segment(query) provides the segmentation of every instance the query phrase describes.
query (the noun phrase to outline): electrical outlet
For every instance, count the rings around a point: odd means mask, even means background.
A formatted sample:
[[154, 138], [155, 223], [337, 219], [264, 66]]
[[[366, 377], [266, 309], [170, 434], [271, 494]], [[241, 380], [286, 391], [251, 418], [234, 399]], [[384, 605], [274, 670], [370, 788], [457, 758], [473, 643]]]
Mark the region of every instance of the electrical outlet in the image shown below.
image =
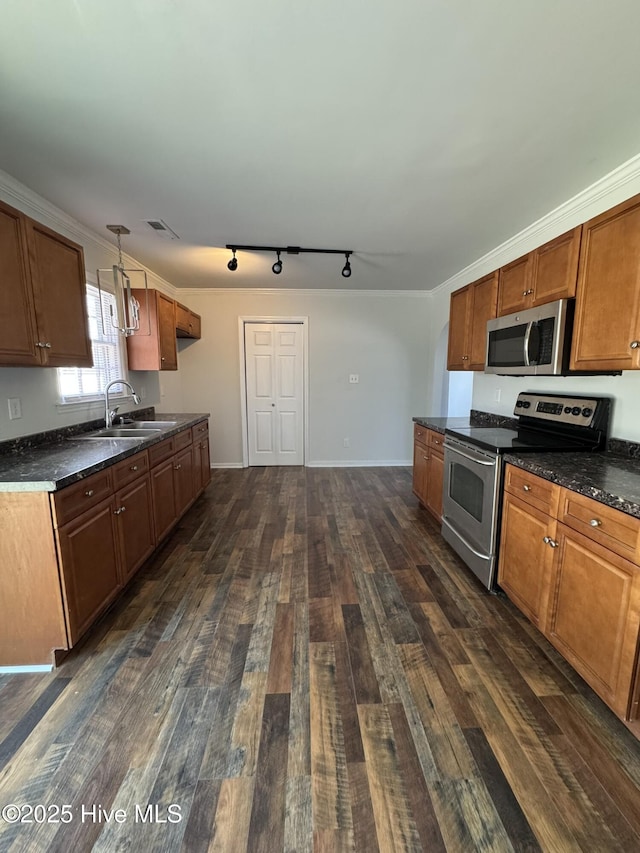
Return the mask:
[[146, 385], [145, 387], [144, 385], [140, 387], [140, 396], [141, 400], [147, 399], [146, 398]]
[[21, 398], [8, 398], [8, 402], [9, 416], [10, 420], [21, 419], [22, 415]]
[[501, 398], [501, 389], [496, 389], [494, 393], [494, 401], [496, 402], [500, 402]]
[[350, 446], [350, 439], [347, 437], [345, 437], [343, 441], [343, 444], [344, 448], [349, 448]]
[[359, 374], [350, 374], [349, 377], [349, 383], [352, 384], [358, 384], [359, 382]]

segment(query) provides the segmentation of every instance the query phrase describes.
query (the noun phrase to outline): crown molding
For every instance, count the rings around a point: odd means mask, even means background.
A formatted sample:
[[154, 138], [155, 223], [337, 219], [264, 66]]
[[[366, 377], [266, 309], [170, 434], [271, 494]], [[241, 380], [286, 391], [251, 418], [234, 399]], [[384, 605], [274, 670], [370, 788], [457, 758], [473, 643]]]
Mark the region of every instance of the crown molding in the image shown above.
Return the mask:
[[424, 290], [368, 290], [346, 289], [319, 289], [309, 288], [305, 289], [299, 288], [294, 289], [280, 288], [178, 288], [176, 292], [180, 295], [192, 296], [205, 294], [210, 295], [239, 295], [298, 296], [356, 296], [379, 297], [428, 298], [432, 296], [432, 292]]
[[[14, 205], [24, 213], [35, 218], [41, 217], [54, 223], [52, 227], [60, 229], [84, 246], [89, 242], [98, 248], [117, 254], [117, 248], [114, 244], [77, 220], [5, 172], [0, 169], [0, 193], [6, 202]], [[154, 271], [142, 264], [135, 258], [123, 251], [123, 258], [127, 264], [143, 270], [159, 284], [161, 290], [166, 291], [167, 295], [175, 298], [177, 288]]]
[[430, 291], [434, 295], [461, 287], [478, 278], [489, 273], [534, 249], [566, 231], [609, 209], [640, 191], [640, 153], [624, 163], [515, 235]]

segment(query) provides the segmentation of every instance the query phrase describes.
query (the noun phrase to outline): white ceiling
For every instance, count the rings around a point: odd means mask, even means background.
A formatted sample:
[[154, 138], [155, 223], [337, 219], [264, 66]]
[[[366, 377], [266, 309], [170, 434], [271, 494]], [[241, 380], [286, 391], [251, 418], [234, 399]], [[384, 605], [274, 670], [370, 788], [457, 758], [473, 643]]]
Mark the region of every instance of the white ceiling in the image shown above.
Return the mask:
[[[640, 3], [636, 0], [341, 0], [68, 0], [2, 0], [0, 35], [0, 168], [107, 238], [106, 223], [121, 223], [132, 229], [124, 249], [179, 287], [307, 287], [411, 290], [435, 286], [640, 151]], [[352, 278], [340, 277], [341, 259], [322, 255], [284, 256], [283, 274], [276, 279], [269, 270], [276, 257], [240, 254], [237, 273], [228, 272], [226, 242], [354, 249]], [[161, 241], [142, 220], [162, 217], [181, 237], [180, 241]]]

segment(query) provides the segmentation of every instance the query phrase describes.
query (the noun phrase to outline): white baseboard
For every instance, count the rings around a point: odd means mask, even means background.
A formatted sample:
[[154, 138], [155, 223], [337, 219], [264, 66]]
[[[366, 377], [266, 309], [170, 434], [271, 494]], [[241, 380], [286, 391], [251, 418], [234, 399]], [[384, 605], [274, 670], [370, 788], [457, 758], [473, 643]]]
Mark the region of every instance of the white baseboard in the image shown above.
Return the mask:
[[319, 468], [330, 467], [338, 467], [342, 468], [353, 467], [411, 467], [413, 463], [412, 460], [351, 460], [347, 461], [343, 460], [334, 461], [330, 460], [319, 460], [306, 463], [307, 467]]
[[29, 673], [43, 673], [50, 672], [54, 669], [53, 665], [17, 665], [13, 666], [0, 666], [0, 675], [8, 674], [9, 675]]
[[212, 470], [219, 469], [239, 469], [243, 468], [242, 462], [212, 462], [210, 466]]

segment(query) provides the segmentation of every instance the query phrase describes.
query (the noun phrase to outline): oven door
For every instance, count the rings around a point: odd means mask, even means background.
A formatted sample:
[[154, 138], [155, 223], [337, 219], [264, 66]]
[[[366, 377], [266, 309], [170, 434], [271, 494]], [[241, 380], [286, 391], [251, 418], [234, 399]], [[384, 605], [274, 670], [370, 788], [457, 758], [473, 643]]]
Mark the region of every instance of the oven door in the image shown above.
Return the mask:
[[447, 435], [445, 441], [442, 535], [489, 590], [494, 587], [499, 492], [500, 456], [480, 449]]

